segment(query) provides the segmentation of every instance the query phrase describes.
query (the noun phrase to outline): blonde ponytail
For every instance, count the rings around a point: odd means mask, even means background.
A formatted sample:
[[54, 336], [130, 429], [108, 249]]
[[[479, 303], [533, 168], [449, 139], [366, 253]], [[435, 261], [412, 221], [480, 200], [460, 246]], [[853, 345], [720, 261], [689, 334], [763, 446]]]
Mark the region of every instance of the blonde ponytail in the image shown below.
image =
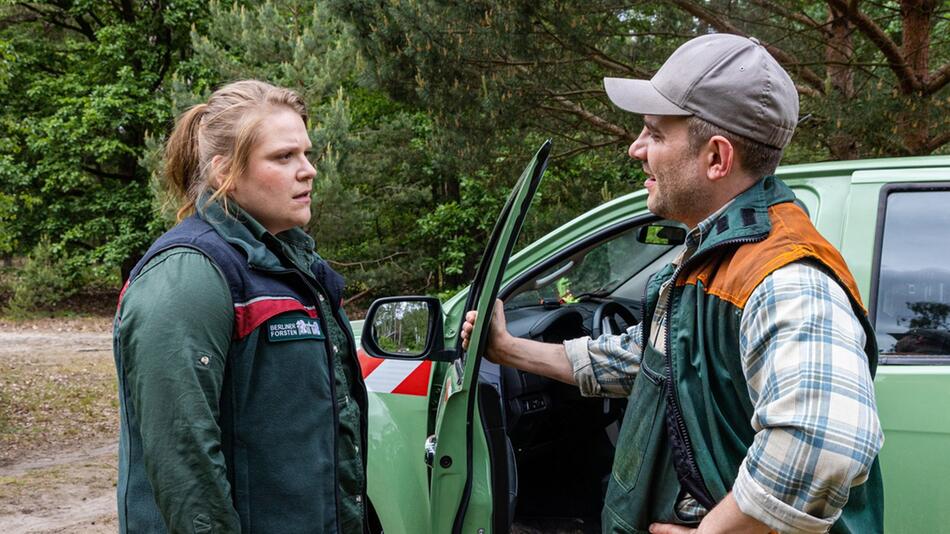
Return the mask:
[[190, 108], [179, 117], [165, 147], [164, 158], [164, 173], [172, 191], [180, 200], [180, 205], [176, 216], [179, 221], [191, 214], [194, 210], [195, 200], [190, 193], [194, 184], [199, 178], [199, 168], [200, 162], [198, 133], [201, 120], [207, 110], [208, 104], [199, 104]]

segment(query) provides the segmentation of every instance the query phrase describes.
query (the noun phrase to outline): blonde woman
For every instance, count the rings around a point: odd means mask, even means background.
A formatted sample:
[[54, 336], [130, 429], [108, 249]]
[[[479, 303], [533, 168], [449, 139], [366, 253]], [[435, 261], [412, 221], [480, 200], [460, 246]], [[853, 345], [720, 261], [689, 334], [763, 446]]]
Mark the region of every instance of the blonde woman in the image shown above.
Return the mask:
[[249, 79], [229, 84], [179, 117], [165, 149], [165, 176], [180, 198], [179, 223], [154, 243], [132, 272], [122, 294], [115, 322], [114, 349], [119, 381], [121, 421], [118, 492], [119, 531], [139, 533], [190, 532], [275, 532], [367, 533], [370, 508], [365, 491], [366, 395], [348, 322], [340, 305], [344, 281], [314, 251], [314, 241], [300, 228], [310, 220], [311, 187], [316, 172], [310, 161], [306, 106], [297, 93]]

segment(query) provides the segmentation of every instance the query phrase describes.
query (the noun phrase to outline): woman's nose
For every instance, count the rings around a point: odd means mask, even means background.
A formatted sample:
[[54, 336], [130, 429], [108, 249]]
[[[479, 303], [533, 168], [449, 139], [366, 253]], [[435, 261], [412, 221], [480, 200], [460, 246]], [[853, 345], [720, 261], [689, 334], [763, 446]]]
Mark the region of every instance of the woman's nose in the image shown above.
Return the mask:
[[313, 179], [316, 174], [315, 168], [308, 158], [305, 157], [303, 167], [298, 175], [301, 180], [308, 179]]

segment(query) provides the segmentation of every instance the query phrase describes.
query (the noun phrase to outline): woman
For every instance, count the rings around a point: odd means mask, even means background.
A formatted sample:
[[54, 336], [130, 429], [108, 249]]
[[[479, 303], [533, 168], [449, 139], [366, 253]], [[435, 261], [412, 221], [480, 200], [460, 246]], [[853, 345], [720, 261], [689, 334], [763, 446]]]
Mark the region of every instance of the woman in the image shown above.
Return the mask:
[[120, 532], [285, 532], [354, 533], [366, 531], [369, 504], [365, 496], [366, 395], [348, 322], [340, 305], [343, 281], [314, 251], [314, 241], [300, 228], [310, 220], [310, 196], [315, 170], [308, 159], [310, 148], [305, 104], [295, 92], [250, 79], [225, 86], [179, 117], [165, 150], [166, 177], [181, 200], [179, 224], [157, 240], [133, 270], [120, 299], [114, 330], [115, 359], [119, 378], [121, 421], [118, 492]]

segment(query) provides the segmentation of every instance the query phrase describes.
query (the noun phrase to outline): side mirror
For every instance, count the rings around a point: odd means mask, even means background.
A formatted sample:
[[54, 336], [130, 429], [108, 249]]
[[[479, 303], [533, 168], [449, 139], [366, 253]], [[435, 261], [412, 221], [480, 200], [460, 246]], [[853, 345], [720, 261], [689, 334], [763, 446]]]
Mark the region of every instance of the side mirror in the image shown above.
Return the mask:
[[687, 231], [681, 227], [658, 224], [651, 224], [639, 228], [637, 235], [637, 241], [646, 244], [670, 246], [671, 245], [680, 245], [686, 242]]
[[379, 299], [373, 302], [364, 321], [361, 337], [362, 348], [369, 356], [387, 359], [450, 361], [455, 359], [457, 351], [445, 351], [443, 340], [443, 325], [441, 305], [437, 298], [420, 296], [403, 296]]

